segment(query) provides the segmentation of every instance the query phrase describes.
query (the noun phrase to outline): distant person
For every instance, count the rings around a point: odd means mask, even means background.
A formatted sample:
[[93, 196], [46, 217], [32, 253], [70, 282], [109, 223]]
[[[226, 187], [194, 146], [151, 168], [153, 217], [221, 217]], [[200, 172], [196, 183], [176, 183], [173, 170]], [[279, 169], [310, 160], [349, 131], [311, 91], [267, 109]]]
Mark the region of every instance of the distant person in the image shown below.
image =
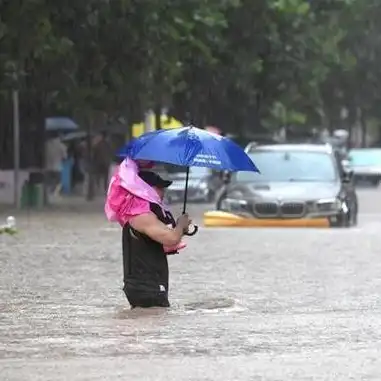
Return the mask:
[[[158, 204], [150, 202], [148, 206], [149, 208], [146, 212], [133, 217], [123, 226], [123, 254], [124, 276], [124, 291], [132, 308], [139, 307], [145, 308], [154, 307], [171, 307], [168, 299], [169, 273], [167, 257], [172, 252], [166, 252], [165, 247], [176, 247], [181, 241], [191, 222], [187, 214], [180, 216], [176, 222], [171, 213]], [[164, 180], [157, 174], [149, 171], [139, 171], [139, 177], [157, 192], [159, 199], [163, 199], [165, 190], [172, 182]]]
[[112, 162], [113, 156], [113, 151], [112, 147], [107, 138], [105, 133], [101, 133], [101, 134], [95, 137], [93, 141], [91, 166], [92, 166], [95, 179], [95, 183], [98, 189], [102, 189], [103, 192], [107, 192], [108, 186], [109, 174], [110, 166]]
[[68, 155], [67, 152], [67, 148], [61, 140], [60, 136], [58, 134], [46, 141], [45, 147], [45, 159], [47, 175], [47, 179], [49, 190], [53, 192], [57, 191], [57, 190], [61, 183], [61, 174], [63, 161], [67, 159]]

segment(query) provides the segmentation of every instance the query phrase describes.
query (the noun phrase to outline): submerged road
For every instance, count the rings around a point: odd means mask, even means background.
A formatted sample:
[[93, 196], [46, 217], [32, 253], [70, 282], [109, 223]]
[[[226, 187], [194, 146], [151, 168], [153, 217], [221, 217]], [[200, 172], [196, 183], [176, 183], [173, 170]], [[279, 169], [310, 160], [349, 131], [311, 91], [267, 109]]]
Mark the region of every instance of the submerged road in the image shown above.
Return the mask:
[[[0, 381], [95, 381], [99, 380], [148, 381], [286, 381], [317, 380], [348, 381], [381, 380], [381, 190], [360, 190], [360, 215], [358, 228], [333, 230], [291, 229], [201, 229], [197, 236], [188, 239], [189, 247], [179, 255], [170, 258], [172, 308], [168, 311], [130, 311], [122, 291], [121, 245], [120, 229], [106, 222], [101, 212], [40, 213], [18, 218], [22, 232], [16, 237], [0, 236]], [[202, 206], [191, 206], [191, 211], [198, 219], [202, 214]]]

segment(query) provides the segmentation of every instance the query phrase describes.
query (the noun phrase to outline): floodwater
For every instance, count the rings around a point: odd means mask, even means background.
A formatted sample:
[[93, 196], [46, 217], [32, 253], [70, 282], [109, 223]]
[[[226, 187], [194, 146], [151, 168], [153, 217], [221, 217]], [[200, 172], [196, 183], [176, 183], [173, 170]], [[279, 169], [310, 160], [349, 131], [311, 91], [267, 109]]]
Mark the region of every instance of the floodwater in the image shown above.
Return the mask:
[[18, 218], [22, 232], [16, 237], [0, 236], [0, 381], [104, 380], [173, 381], [223, 381], [381, 380], [381, 190], [361, 191], [360, 206], [364, 205], [359, 226], [350, 230], [276, 229], [201, 229], [198, 235], [188, 238], [189, 247], [179, 255], [170, 257], [172, 309], [165, 310], [130, 311], [122, 290], [122, 271], [120, 230], [106, 222], [101, 212], [40, 213]]

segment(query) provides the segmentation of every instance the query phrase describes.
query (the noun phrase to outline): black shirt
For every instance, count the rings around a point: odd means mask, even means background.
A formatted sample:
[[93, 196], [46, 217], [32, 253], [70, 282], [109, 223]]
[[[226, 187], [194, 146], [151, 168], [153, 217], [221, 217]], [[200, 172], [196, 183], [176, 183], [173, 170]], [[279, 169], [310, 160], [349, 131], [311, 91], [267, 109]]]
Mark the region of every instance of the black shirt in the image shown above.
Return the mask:
[[[125, 292], [136, 293], [150, 295], [159, 292], [163, 292], [168, 293], [168, 287], [169, 277], [167, 255], [164, 250], [163, 245], [153, 240], [148, 236], [137, 231], [128, 224], [123, 227], [123, 257], [124, 279], [124, 288]], [[167, 211], [163, 212], [162, 208], [158, 204], [151, 203], [150, 208], [160, 221], [175, 228], [175, 222], [171, 213]]]

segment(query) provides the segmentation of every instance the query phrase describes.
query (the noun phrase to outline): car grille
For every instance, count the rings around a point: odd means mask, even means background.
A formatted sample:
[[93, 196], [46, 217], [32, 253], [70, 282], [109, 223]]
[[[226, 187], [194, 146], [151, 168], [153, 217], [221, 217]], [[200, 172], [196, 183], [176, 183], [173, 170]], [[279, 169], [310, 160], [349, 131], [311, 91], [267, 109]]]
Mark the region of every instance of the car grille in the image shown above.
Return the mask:
[[269, 218], [273, 217], [284, 218], [299, 218], [305, 215], [306, 210], [306, 206], [304, 203], [292, 202], [283, 203], [279, 204], [270, 202], [264, 203], [257, 203], [253, 205], [253, 210], [255, 215], [260, 218]]
[[280, 212], [281, 216], [286, 217], [300, 217], [304, 215], [305, 211], [305, 204], [303, 203], [293, 203], [289, 202], [291, 203], [284, 203], [280, 205]]
[[277, 216], [278, 212], [278, 205], [275, 203], [256, 203], [254, 206], [254, 213], [259, 217], [272, 217]]

